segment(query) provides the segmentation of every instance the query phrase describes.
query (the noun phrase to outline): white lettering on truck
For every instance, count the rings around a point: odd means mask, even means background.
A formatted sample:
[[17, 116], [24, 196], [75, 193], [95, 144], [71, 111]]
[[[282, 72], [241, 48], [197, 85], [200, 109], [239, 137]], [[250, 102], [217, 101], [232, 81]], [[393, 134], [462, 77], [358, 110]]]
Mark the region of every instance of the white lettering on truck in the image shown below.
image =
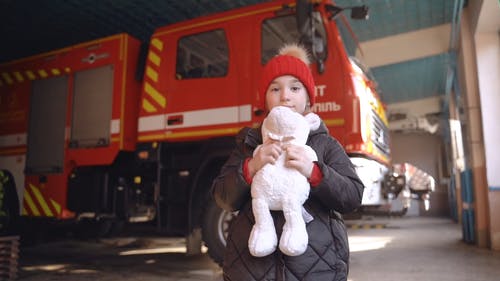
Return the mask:
[[[341, 109], [341, 105], [337, 104], [334, 100], [329, 102], [317, 102], [313, 105], [312, 110], [314, 112], [333, 112], [340, 111]], [[317, 97], [321, 97], [325, 96], [325, 93], [326, 85], [316, 85], [315, 88], [315, 96]]]
[[326, 89], [326, 85], [316, 85], [315, 88], [315, 96], [320, 96], [320, 97], [324, 96], [325, 92], [323, 91]]

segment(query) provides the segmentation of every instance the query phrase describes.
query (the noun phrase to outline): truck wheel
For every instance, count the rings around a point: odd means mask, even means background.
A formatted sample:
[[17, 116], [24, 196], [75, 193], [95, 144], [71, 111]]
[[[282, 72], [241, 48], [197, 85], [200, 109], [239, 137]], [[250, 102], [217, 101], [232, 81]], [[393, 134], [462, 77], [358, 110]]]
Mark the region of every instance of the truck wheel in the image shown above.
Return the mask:
[[212, 198], [207, 204], [202, 222], [202, 238], [208, 250], [209, 256], [220, 266], [222, 266], [224, 252], [226, 245], [226, 240], [230, 223], [235, 216], [237, 212], [228, 212], [218, 207]]
[[9, 235], [17, 233], [17, 221], [19, 217], [19, 203], [13, 177], [9, 172], [0, 170], [0, 235]]

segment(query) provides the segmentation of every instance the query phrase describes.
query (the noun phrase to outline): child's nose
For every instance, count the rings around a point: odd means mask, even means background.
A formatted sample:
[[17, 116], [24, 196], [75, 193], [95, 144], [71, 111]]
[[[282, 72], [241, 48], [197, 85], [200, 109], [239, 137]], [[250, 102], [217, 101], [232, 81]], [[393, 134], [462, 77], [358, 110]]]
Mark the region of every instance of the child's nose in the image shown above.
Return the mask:
[[288, 100], [289, 98], [289, 94], [290, 94], [289, 90], [285, 88], [286, 89], [282, 89], [281, 92], [281, 99], [284, 100]]

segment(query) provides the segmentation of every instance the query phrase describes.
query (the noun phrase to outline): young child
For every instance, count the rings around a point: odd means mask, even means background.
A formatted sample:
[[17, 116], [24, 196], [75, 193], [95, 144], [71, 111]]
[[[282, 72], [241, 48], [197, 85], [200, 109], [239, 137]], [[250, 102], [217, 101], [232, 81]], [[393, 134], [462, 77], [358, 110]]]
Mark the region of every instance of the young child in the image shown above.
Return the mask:
[[[213, 196], [220, 207], [228, 211], [239, 211], [229, 230], [223, 266], [223, 276], [225, 281], [276, 280], [308, 280], [313, 281], [330, 280], [347, 280], [349, 261], [349, 249], [346, 229], [340, 214], [351, 212], [360, 206], [364, 187], [344, 150], [337, 140], [330, 136], [325, 125], [322, 121], [318, 129], [310, 132], [307, 144], [316, 152], [318, 160], [314, 161], [308, 157], [301, 146], [287, 145], [283, 147], [278, 142], [270, 140], [262, 144], [261, 128], [243, 128], [236, 138], [237, 146], [221, 170], [220, 174], [214, 181], [212, 188]], [[309, 238], [306, 252], [298, 256], [286, 256], [279, 249], [264, 257], [254, 257], [249, 253], [248, 242], [254, 221], [250, 188], [253, 176], [267, 163], [273, 164], [283, 151], [287, 151], [286, 166], [297, 170], [307, 178], [310, 184], [309, 196], [303, 207], [314, 219], [306, 224]], [[286, 45], [267, 63], [261, 76], [260, 93], [268, 111], [277, 106], [286, 106], [303, 115], [309, 114], [315, 99], [315, 83], [310, 69], [306, 51], [298, 45]], [[284, 222], [283, 211], [272, 211], [272, 215], [279, 238]], [[254, 150], [259, 144], [261, 148], [253, 155]]]

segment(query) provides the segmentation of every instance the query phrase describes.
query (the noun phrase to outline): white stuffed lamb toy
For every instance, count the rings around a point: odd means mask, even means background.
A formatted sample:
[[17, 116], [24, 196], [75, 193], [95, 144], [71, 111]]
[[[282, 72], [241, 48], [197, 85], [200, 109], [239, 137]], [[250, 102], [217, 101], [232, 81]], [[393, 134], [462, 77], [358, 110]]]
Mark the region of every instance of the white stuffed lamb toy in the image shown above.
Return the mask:
[[[305, 211], [303, 204], [308, 197], [310, 188], [307, 178], [295, 169], [285, 167], [284, 163], [286, 155], [284, 151], [274, 164], [267, 164], [254, 175], [251, 186], [252, 205], [255, 222], [248, 241], [249, 251], [253, 256], [260, 257], [268, 255], [276, 250], [277, 242], [277, 236], [270, 210], [283, 210], [285, 221], [279, 245], [280, 250], [285, 254], [291, 256], [296, 256], [305, 252], [308, 242], [308, 235], [306, 229], [306, 220], [309, 221], [313, 218]], [[320, 124], [320, 118], [312, 112], [304, 116], [286, 107], [280, 106], [273, 108], [264, 120], [262, 127], [262, 134], [264, 142], [269, 138], [279, 141], [283, 144], [290, 143], [304, 146], [311, 160], [316, 162], [317, 156], [313, 149], [306, 145], [309, 132], [318, 128]], [[257, 147], [254, 153], [261, 147]]]

